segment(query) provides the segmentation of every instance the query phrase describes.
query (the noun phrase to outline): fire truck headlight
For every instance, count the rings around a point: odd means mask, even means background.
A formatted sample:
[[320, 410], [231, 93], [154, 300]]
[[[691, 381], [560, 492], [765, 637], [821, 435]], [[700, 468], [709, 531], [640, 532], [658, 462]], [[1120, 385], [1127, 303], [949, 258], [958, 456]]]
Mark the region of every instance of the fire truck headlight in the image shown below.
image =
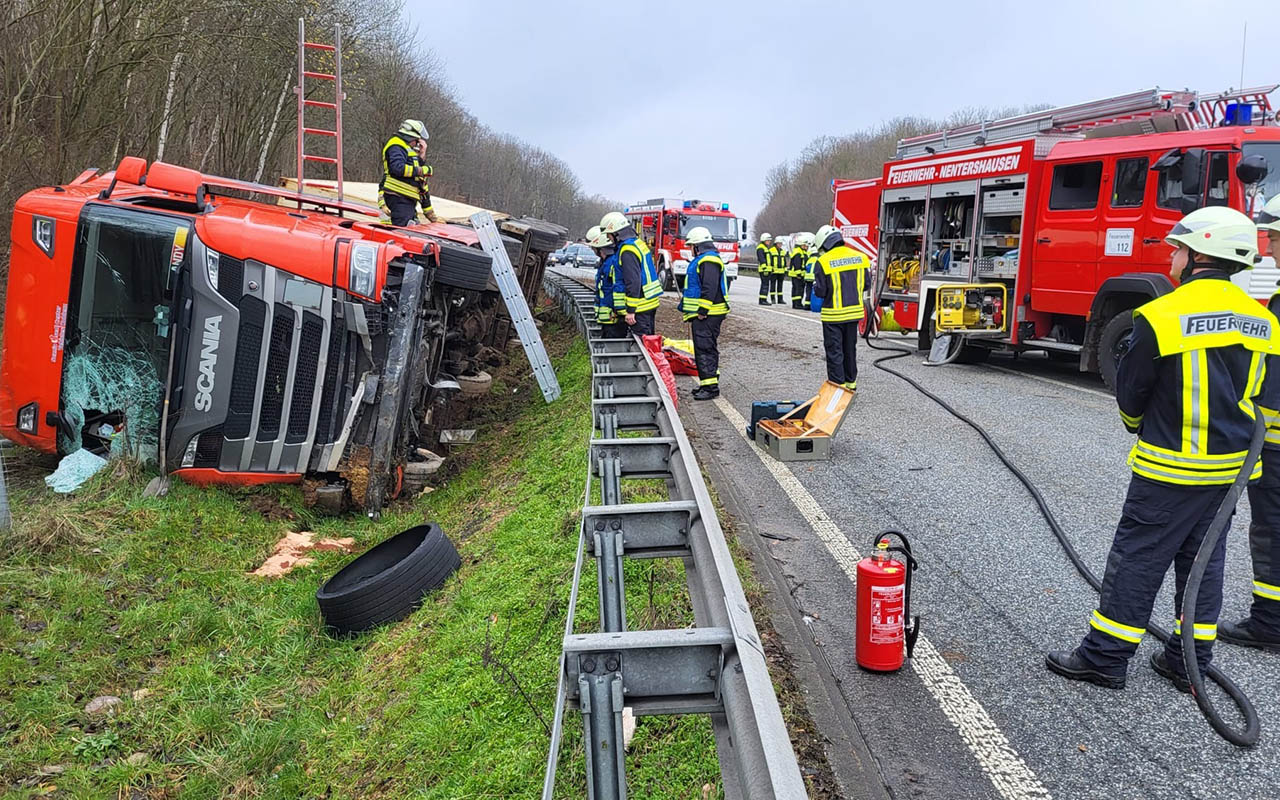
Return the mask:
[[349, 268], [348, 287], [351, 292], [372, 299], [375, 287], [376, 279], [378, 246], [373, 243], [352, 243], [349, 260]]
[[35, 434], [37, 430], [38, 405], [33, 402], [22, 407], [18, 410], [17, 417], [17, 427], [21, 432], [29, 434]]
[[53, 258], [55, 222], [53, 219], [45, 217], [34, 217], [32, 231], [33, 240], [46, 256]]
[[182, 468], [190, 468], [194, 466], [197, 450], [199, 437], [196, 436], [191, 439], [184, 452], [181, 462]]
[[207, 248], [206, 253], [206, 266], [209, 283], [214, 289], [218, 289], [220, 254]]

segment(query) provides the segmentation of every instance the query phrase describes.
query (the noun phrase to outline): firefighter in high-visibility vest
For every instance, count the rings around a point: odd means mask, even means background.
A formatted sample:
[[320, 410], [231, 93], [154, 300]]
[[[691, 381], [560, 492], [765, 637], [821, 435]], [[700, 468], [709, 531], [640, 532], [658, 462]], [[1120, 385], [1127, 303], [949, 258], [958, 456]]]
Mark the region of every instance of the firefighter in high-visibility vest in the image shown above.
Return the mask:
[[[1258, 250], [1256, 226], [1246, 215], [1225, 207], [1207, 207], [1186, 215], [1165, 239], [1174, 248], [1171, 276], [1182, 283], [1177, 289], [1136, 309], [1129, 347], [1119, 364], [1115, 394], [1123, 424], [1139, 437], [1129, 459], [1133, 474], [1108, 560], [1097, 609], [1092, 613], [1085, 638], [1075, 650], [1048, 652], [1045, 665], [1056, 674], [1113, 689], [1124, 688], [1128, 663], [1145, 633], [1157, 593], [1171, 563], [1175, 570], [1175, 635], [1151, 656], [1151, 667], [1183, 692], [1191, 691], [1183, 664], [1181, 626], [1192, 625], [1199, 669], [1208, 669], [1221, 611], [1225, 536], [1218, 541], [1200, 587], [1193, 621], [1179, 618], [1186, 579], [1208, 527], [1246, 460], [1260, 406], [1275, 408], [1276, 376], [1267, 376], [1268, 355], [1280, 353], [1280, 321], [1230, 280], [1233, 273], [1252, 268]], [[1261, 462], [1250, 473], [1254, 481], [1264, 473]]]
[[770, 297], [771, 304], [783, 304], [783, 284], [788, 271], [786, 251], [780, 241], [776, 240], [772, 243], [771, 252], [772, 274], [771, 274]]
[[685, 240], [695, 254], [687, 268], [681, 307], [683, 319], [691, 325], [691, 335], [699, 381], [699, 385], [692, 395], [695, 400], [709, 400], [719, 396], [719, 358], [718, 341], [723, 321], [729, 310], [724, 264], [713, 241], [710, 231], [706, 227], [698, 226], [688, 230]]
[[772, 270], [771, 247], [773, 239], [772, 235], [766, 232], [761, 234], [759, 242], [756, 247], [757, 271], [760, 283], [759, 296], [759, 305], [772, 305], [769, 298], [772, 278]]
[[807, 248], [805, 264], [805, 285], [804, 298], [802, 308], [812, 310], [812, 304], [814, 276], [814, 270], [817, 259], [817, 250], [815, 244], [815, 234], [807, 232], [802, 234], [808, 247]]
[[631, 335], [652, 335], [655, 331], [655, 317], [662, 289], [650, 250], [644, 241], [639, 238], [631, 222], [620, 212], [613, 211], [606, 214], [601, 220], [600, 227], [617, 248], [618, 268], [625, 295], [624, 318]]
[[807, 259], [808, 243], [801, 232], [792, 236], [793, 245], [788, 257], [788, 275], [791, 280], [791, 301], [793, 309], [801, 309], [804, 300], [805, 288], [805, 263]]
[[[1260, 406], [1268, 421], [1268, 433], [1262, 456], [1263, 473], [1260, 481], [1248, 488], [1251, 519], [1249, 538], [1253, 569], [1252, 602], [1249, 615], [1238, 622], [1224, 622], [1219, 627], [1219, 638], [1230, 643], [1280, 652], [1280, 411], [1264, 402]], [[1265, 233], [1270, 256], [1280, 262], [1280, 194], [1265, 204], [1256, 217], [1259, 232]], [[1270, 299], [1269, 309], [1280, 317], [1280, 292]], [[1269, 358], [1268, 372], [1280, 374], [1280, 358]]]
[[597, 225], [587, 231], [586, 242], [596, 253], [600, 260], [596, 275], [596, 318], [602, 329], [602, 338], [625, 338], [627, 334], [627, 327], [622, 317], [625, 312], [625, 295], [616, 277], [617, 255], [613, 243]]
[[[418, 219], [434, 222], [438, 219], [433, 209], [427, 180], [433, 173], [432, 168], [425, 163], [429, 134], [424, 124], [420, 120], [405, 119], [396, 134], [388, 139], [382, 150], [383, 175], [379, 184], [379, 204], [383, 213], [396, 226], [408, 225]], [[421, 205], [421, 218], [418, 210]]]
[[866, 317], [863, 297], [866, 287], [866, 278], [870, 263], [866, 255], [850, 247], [845, 243], [839, 230], [825, 224], [815, 234], [816, 263], [814, 269], [813, 293], [822, 300], [821, 316], [828, 380], [856, 391], [857, 370], [856, 349], [859, 321]]

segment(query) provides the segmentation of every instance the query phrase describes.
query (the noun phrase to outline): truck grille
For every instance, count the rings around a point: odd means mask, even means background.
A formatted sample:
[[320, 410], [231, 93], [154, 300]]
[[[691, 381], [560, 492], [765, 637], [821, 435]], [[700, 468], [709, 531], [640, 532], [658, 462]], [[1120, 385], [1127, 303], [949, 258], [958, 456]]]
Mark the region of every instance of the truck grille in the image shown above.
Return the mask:
[[323, 336], [324, 324], [322, 318], [312, 312], [304, 312], [302, 323], [294, 382], [285, 442], [289, 444], [301, 443], [306, 440], [310, 422], [313, 398], [317, 376], [320, 349]]
[[260, 389], [262, 398], [257, 437], [257, 442], [274, 441], [279, 435], [289, 367], [292, 355], [292, 347], [294, 312], [285, 304], [276, 304], [274, 310], [265, 375]]
[[237, 343], [228, 410], [224, 430], [227, 439], [244, 439], [249, 435], [254, 405], [258, 392], [258, 372], [267, 306], [265, 302], [255, 297], [246, 295], [239, 299], [240, 327]]
[[216, 426], [203, 432], [198, 436], [194, 467], [199, 468], [215, 468], [219, 465], [224, 437], [224, 431], [223, 426]]
[[244, 261], [220, 253], [218, 260], [218, 283], [217, 290], [222, 296], [233, 304], [238, 303], [243, 291]]
[[334, 418], [335, 403], [340, 405], [342, 386], [342, 378], [345, 371], [345, 361], [342, 357], [347, 343], [347, 333], [335, 330], [331, 333], [326, 363], [326, 369], [321, 397], [315, 441], [317, 445], [332, 443], [336, 437], [337, 422]]

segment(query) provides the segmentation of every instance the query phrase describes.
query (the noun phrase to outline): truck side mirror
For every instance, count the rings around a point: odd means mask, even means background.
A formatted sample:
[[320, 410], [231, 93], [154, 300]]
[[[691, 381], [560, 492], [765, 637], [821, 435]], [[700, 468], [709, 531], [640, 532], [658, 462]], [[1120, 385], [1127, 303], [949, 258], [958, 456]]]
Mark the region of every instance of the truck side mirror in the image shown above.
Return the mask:
[[1195, 198], [1198, 207], [1199, 202], [1204, 190], [1204, 175], [1205, 151], [1200, 148], [1189, 148], [1183, 154], [1180, 162], [1182, 179], [1181, 187], [1184, 197]]
[[1237, 164], [1236, 175], [1239, 181], [1246, 186], [1250, 186], [1263, 182], [1269, 173], [1269, 166], [1265, 157], [1257, 154], [1253, 154], [1245, 157]]

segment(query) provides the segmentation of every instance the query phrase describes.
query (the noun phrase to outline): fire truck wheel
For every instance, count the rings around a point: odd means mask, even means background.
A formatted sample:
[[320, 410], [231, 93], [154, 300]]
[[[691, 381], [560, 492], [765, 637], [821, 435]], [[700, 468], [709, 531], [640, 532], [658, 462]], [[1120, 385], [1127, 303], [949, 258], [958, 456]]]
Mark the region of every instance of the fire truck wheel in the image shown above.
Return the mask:
[[419, 606], [426, 595], [440, 586], [461, 564], [460, 556], [438, 525], [431, 523], [418, 526], [402, 532], [360, 555], [331, 578], [317, 591], [316, 596], [325, 626], [339, 634], [357, 633], [385, 623], [403, 619]]
[[1099, 342], [1098, 357], [1099, 367], [1103, 381], [1108, 388], [1114, 391], [1119, 361], [1127, 349], [1128, 338], [1133, 326], [1132, 312], [1126, 310], [1118, 313], [1107, 322], [1102, 331]]
[[486, 371], [481, 371], [473, 375], [462, 375], [456, 376], [456, 380], [459, 385], [461, 395], [469, 397], [477, 397], [486, 394], [492, 386], [492, 376]]

